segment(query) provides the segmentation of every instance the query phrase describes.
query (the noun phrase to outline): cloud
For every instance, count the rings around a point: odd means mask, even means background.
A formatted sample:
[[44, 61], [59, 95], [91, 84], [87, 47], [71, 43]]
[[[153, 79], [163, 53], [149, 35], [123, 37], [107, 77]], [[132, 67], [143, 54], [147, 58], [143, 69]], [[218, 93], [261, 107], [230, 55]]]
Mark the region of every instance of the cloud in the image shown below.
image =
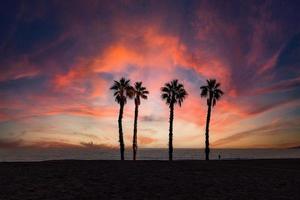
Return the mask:
[[0, 139], [0, 149], [3, 148], [18, 148], [23, 146], [23, 140], [14, 140]]
[[[213, 142], [211, 146], [218, 147], [223, 147], [229, 145], [229, 146], [233, 144], [239, 144], [239, 141], [250, 138], [257, 138], [257, 136], [270, 135], [274, 135], [275, 138], [278, 133], [278, 131], [282, 132], [286, 134], [288, 130], [292, 130], [296, 128], [300, 129], [299, 128], [299, 124], [298, 126], [297, 120], [292, 120], [290, 121], [275, 121], [269, 124], [264, 125], [250, 130], [239, 132], [227, 137], [218, 140]], [[267, 147], [269, 142], [264, 142], [266, 143], [261, 146], [263, 146]], [[250, 145], [258, 147], [256, 144], [248, 144]], [[257, 144], [261, 143], [262, 142], [258, 142]], [[269, 145], [272, 146], [270, 143]]]
[[68, 142], [52, 141], [36, 141], [31, 144], [25, 145], [22, 147], [29, 148], [39, 148], [37, 149], [42, 148], [78, 148], [78, 145], [69, 143]]
[[77, 132], [73, 132], [73, 135], [76, 135], [88, 138], [95, 140], [99, 140], [100, 138], [97, 136], [93, 134], [83, 133]]
[[278, 92], [282, 92], [290, 90], [297, 88], [299, 88], [300, 82], [300, 77], [292, 79], [290, 79], [281, 81], [270, 86], [261, 88], [253, 92], [253, 93], [257, 95], [261, 94], [265, 94]]
[[142, 145], [148, 145], [153, 143], [157, 141], [157, 139], [149, 137], [143, 136], [139, 136], [138, 139], [138, 143]]
[[40, 71], [35, 65], [30, 62], [28, 56], [23, 56], [14, 60], [0, 59], [0, 65], [2, 66], [0, 69], [0, 81], [5, 81], [14, 80], [22, 78], [30, 78], [39, 75]]
[[166, 120], [164, 118], [152, 115], [145, 115], [147, 116], [142, 116], [141, 119], [142, 121], [153, 122], [157, 121]]
[[110, 149], [115, 148], [115, 147], [104, 144], [95, 144], [92, 142], [81, 142], [80, 145], [85, 148], [94, 149]]
[[78, 145], [75, 145], [68, 143], [56, 141], [36, 141], [31, 143], [22, 139], [12, 140], [14, 139], [0, 139], [0, 148], [40, 148], [71, 148], [78, 147]]
[[6, 149], [25, 148], [32, 148], [37, 149], [50, 148], [69, 149], [67, 148], [74, 149], [80, 148], [97, 149], [111, 149], [116, 147], [104, 144], [95, 144], [92, 142], [81, 142], [78, 144], [73, 144], [68, 142], [56, 141], [42, 141], [44, 140], [38, 141], [30, 141], [32, 142], [21, 140], [22, 139], [17, 140], [5, 139], [0, 139], [0, 149]]
[[[55, 2], [35, 5], [25, 2], [20, 5], [18, 13], [8, 10], [5, 15], [12, 25], [3, 28], [4, 42], [0, 44], [0, 109], [0, 121], [4, 124], [9, 122], [15, 126], [29, 119], [65, 115], [69, 117], [78, 116], [96, 120], [88, 126], [94, 126], [99, 122], [109, 124], [101, 134], [111, 138], [111, 133], [117, 131], [117, 126], [113, 126], [105, 120], [117, 116], [118, 108], [109, 89], [113, 80], [125, 76], [133, 82], [142, 81], [150, 92], [149, 99], [141, 104], [140, 122], [166, 123], [169, 113], [168, 107], [160, 100], [160, 87], [166, 82], [176, 78], [183, 82], [189, 94], [182, 107], [176, 110], [176, 119], [182, 128], [187, 123], [193, 123], [197, 128], [204, 127], [207, 108], [205, 100], [200, 98], [199, 87], [205, 83], [205, 79], [216, 78], [225, 92], [224, 96], [213, 110], [212, 127], [221, 130], [217, 131], [229, 135], [226, 128], [233, 126], [242, 131], [244, 127], [239, 127], [239, 122], [257, 120], [262, 114], [287, 105], [291, 106], [299, 102], [297, 93], [299, 82], [298, 57], [298, 20], [298, 12], [292, 4], [283, 6], [278, 2], [258, 2], [244, 1], [237, 3], [228, 2], [192, 1], [188, 3], [178, 2], [162, 2], [158, 4], [154, 2], [118, 1], [94, 1], [86, 2], [76, 1], [71, 3], [67, 2]], [[126, 104], [124, 116], [124, 128], [129, 129], [133, 115], [133, 102]], [[150, 146], [158, 142], [150, 139], [144, 139]], [[159, 139], [164, 139], [159, 129], [156, 135]], [[75, 133], [85, 133], [81, 129]], [[82, 134], [82, 139], [89, 136]], [[290, 114], [292, 119], [296, 114]], [[186, 147], [190, 144], [187, 140]]]

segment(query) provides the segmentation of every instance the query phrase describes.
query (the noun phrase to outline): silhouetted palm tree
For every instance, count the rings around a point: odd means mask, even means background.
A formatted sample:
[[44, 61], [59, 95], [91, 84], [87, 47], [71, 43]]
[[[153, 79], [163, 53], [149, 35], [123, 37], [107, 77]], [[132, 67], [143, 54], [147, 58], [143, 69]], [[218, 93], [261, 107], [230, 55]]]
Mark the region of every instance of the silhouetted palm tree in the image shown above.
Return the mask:
[[120, 148], [121, 160], [124, 160], [124, 151], [125, 151], [123, 135], [122, 124], [123, 113], [124, 107], [127, 101], [127, 97], [132, 98], [133, 96], [133, 89], [131, 85], [130, 87], [130, 80], [126, 80], [125, 78], [121, 78], [120, 81], [114, 81], [114, 83], [110, 89], [114, 91], [114, 94], [115, 100], [120, 106], [118, 122], [119, 130], [119, 138]]
[[209, 146], [209, 126], [211, 114], [211, 111], [212, 107], [216, 105], [216, 103], [221, 97], [224, 93], [220, 88], [219, 90], [219, 88], [221, 84], [216, 82], [216, 80], [214, 79], [209, 79], [211, 80], [207, 80], [207, 85], [203, 86], [200, 87], [201, 93], [201, 97], [206, 97], [207, 99], [207, 104], [208, 108], [206, 124], [205, 143], [205, 150], [206, 160], [209, 160], [209, 155], [210, 151]]
[[169, 126], [169, 160], [172, 160], [173, 158], [173, 125], [174, 111], [174, 107], [177, 103], [181, 108], [181, 105], [188, 94], [184, 88], [183, 84], [179, 83], [178, 84], [178, 80], [173, 80], [170, 82], [165, 84], [161, 89], [162, 94], [161, 95], [162, 99], [166, 102], [167, 106], [168, 104], [170, 109]]
[[141, 98], [143, 99], [147, 99], [147, 94], [149, 94], [149, 92], [146, 88], [142, 86], [142, 82], [136, 82], [134, 87], [133, 87], [135, 102], [135, 109], [134, 124], [133, 141], [133, 160], [136, 160], [137, 146], [137, 127], [138, 113], [138, 109], [141, 102]]

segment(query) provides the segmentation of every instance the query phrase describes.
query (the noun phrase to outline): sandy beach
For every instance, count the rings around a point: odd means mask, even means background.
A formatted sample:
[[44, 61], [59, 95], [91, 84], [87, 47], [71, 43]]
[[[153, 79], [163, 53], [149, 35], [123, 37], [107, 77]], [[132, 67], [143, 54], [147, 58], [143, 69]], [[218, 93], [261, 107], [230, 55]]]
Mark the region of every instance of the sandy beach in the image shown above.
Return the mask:
[[123, 162], [119, 161], [79, 161], [73, 160], [55, 161], [33, 162], [6, 162], [0, 163], [0, 200], [13, 199], [114, 199], [300, 199], [300, 159], [291, 159], [289, 160], [247, 160], [225, 161], [176, 161], [172, 162], [164, 161], [127, 161]]

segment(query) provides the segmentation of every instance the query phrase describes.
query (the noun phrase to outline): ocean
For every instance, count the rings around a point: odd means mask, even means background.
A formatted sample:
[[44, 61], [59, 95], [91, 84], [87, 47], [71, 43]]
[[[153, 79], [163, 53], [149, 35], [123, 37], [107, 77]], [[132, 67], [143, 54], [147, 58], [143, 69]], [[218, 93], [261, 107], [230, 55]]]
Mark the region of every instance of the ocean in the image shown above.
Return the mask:
[[[69, 149], [22, 149], [0, 149], [0, 162], [21, 161], [34, 161], [57, 160], [73, 159], [88, 160], [120, 160], [119, 150], [117, 149]], [[300, 158], [300, 149], [211, 149], [210, 159], [214, 160], [218, 159], [219, 154], [222, 160], [248, 159], [277, 159]], [[205, 155], [204, 153], [204, 149], [174, 149], [174, 153], [173, 156], [174, 160], [203, 160]], [[168, 160], [168, 149], [139, 149], [137, 159], [140, 160]], [[127, 150], [124, 157], [128, 160], [132, 160], [132, 150]]]

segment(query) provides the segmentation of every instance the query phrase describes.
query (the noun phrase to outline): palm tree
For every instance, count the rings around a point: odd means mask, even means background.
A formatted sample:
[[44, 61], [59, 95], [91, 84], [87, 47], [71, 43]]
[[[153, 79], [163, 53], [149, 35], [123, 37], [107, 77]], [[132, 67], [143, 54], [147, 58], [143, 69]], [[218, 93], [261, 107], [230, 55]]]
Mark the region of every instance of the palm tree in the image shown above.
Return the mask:
[[221, 96], [225, 93], [220, 89], [219, 88], [221, 84], [216, 82], [216, 80], [214, 79], [209, 79], [211, 80], [207, 80], [207, 85], [203, 86], [200, 87], [201, 93], [201, 97], [203, 97], [207, 98], [207, 104], [208, 108], [206, 124], [205, 141], [205, 150], [206, 160], [209, 160], [209, 155], [210, 151], [209, 146], [209, 126], [211, 114], [211, 110], [213, 106], [215, 106], [217, 101], [220, 100]]
[[119, 130], [119, 138], [120, 148], [121, 160], [124, 160], [124, 151], [125, 151], [123, 135], [122, 124], [123, 113], [124, 107], [127, 101], [127, 97], [132, 98], [133, 96], [133, 89], [131, 85], [130, 87], [130, 80], [126, 80], [125, 78], [122, 78], [118, 81], [114, 81], [114, 83], [111, 87], [110, 89], [114, 91], [114, 94], [115, 100], [120, 106], [118, 122]]
[[174, 111], [174, 107], [177, 103], [181, 108], [181, 106], [184, 100], [187, 96], [188, 95], [185, 89], [184, 88], [183, 84], [179, 83], [178, 84], [178, 80], [173, 80], [170, 82], [165, 84], [161, 89], [162, 94], [161, 95], [162, 99], [166, 102], [167, 106], [168, 104], [170, 109], [169, 126], [169, 160], [172, 160], [173, 158], [173, 125]]
[[142, 86], [142, 82], [136, 82], [134, 87], [133, 88], [134, 95], [135, 101], [135, 109], [134, 124], [133, 141], [133, 160], [136, 160], [137, 146], [137, 127], [138, 113], [138, 109], [141, 102], [141, 98], [143, 99], [147, 99], [147, 94], [149, 94], [149, 92], [146, 88]]

